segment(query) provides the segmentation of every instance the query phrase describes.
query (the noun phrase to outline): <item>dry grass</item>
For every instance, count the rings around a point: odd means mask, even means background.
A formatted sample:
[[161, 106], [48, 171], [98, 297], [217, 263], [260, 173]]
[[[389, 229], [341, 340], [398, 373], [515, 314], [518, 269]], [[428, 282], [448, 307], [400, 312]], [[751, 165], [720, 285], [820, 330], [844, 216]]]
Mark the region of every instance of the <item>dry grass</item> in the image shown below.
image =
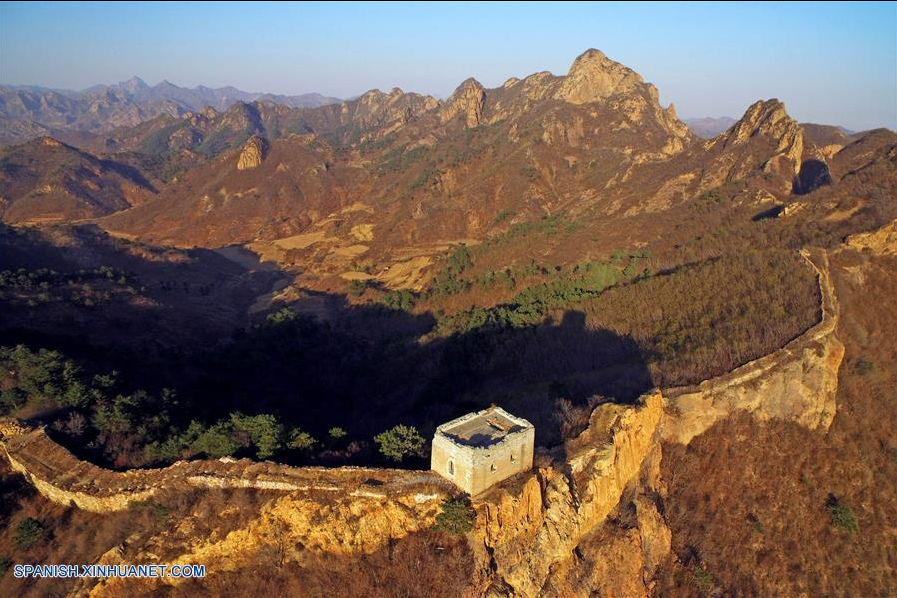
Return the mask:
[[369, 247], [365, 245], [357, 244], [334, 249], [332, 253], [340, 257], [355, 258], [367, 252]]
[[274, 244], [278, 247], [285, 250], [296, 249], [305, 249], [316, 243], [328, 241], [327, 235], [325, 231], [318, 231], [314, 232], [302, 234], [274, 240]]
[[302, 563], [286, 562], [281, 566], [275, 559], [258, 560], [247, 567], [234, 572], [215, 573], [203, 580], [186, 583], [178, 588], [178, 593], [185, 595], [235, 595], [264, 598], [271, 596], [329, 597], [333, 596], [384, 597], [454, 597], [471, 595], [470, 584], [474, 577], [473, 558], [465, 540], [437, 532], [420, 532], [395, 541], [373, 554], [347, 557], [307, 554]]
[[398, 289], [410, 289], [419, 290], [422, 288], [425, 281], [423, 270], [429, 266], [432, 262], [431, 258], [427, 256], [418, 256], [402, 261], [396, 262], [390, 265], [389, 270], [379, 274], [377, 278], [382, 281], [391, 288]]

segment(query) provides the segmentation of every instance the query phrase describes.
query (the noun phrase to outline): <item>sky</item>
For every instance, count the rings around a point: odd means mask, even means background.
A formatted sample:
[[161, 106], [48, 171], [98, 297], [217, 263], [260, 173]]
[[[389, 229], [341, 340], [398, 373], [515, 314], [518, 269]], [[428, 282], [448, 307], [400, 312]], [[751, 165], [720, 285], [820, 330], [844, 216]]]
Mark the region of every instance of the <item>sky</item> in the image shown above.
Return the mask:
[[897, 2], [699, 3], [294, 3], [37, 3], [0, 2], [0, 83], [82, 89], [98, 83], [114, 83], [137, 75], [152, 85], [164, 79], [181, 86], [234, 86], [247, 91], [293, 94], [315, 92], [348, 99], [372, 88], [387, 90], [396, 87], [446, 98], [463, 79], [473, 76], [487, 87], [496, 87], [511, 76], [522, 77], [543, 70], [564, 75], [575, 57], [592, 46], [631, 68], [658, 87], [664, 105], [673, 102], [680, 117], [740, 116], [754, 100], [778, 97], [797, 120], [841, 125], [857, 131], [882, 126], [897, 130]]

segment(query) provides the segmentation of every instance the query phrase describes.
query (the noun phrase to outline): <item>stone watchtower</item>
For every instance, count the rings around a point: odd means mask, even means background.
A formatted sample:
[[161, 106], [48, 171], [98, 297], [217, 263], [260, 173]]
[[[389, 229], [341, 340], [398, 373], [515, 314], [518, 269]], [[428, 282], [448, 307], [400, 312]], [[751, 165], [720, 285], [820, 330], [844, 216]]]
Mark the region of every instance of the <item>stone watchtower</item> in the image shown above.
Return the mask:
[[534, 426], [525, 419], [516, 417], [498, 407], [494, 406], [482, 411], [468, 414], [441, 425], [437, 429], [432, 443], [431, 460], [431, 469], [452, 482], [472, 496], [479, 494], [502, 480], [532, 468], [534, 445]]

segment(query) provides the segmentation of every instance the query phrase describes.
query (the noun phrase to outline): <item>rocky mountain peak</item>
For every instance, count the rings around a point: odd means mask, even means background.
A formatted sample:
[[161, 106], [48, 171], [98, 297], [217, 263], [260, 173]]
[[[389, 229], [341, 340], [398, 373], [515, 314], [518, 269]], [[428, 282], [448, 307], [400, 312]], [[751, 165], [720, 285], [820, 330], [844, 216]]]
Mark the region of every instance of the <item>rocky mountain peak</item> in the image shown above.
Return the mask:
[[804, 151], [804, 143], [803, 132], [799, 124], [789, 116], [783, 103], [777, 99], [773, 99], [757, 101], [748, 108], [744, 115], [728, 132], [721, 136], [721, 143], [726, 147], [744, 144], [755, 137], [776, 144], [775, 157], [778, 159], [768, 161], [766, 167], [783, 161], [789, 163], [789, 168], [796, 175], [799, 171]]
[[142, 79], [136, 76], [133, 76], [122, 84], [123, 88], [130, 92], [133, 92], [144, 89], [148, 89], [150, 87]]
[[378, 89], [371, 89], [366, 92], [358, 97], [358, 102], [362, 104], [368, 105], [377, 102], [381, 101], [385, 95], [383, 92]]
[[603, 52], [595, 49], [589, 49], [574, 60], [567, 75], [556, 92], [555, 97], [574, 104], [582, 104], [600, 101], [612, 95], [627, 92], [644, 84], [644, 80], [636, 72], [621, 64], [609, 59]]
[[800, 173], [804, 158], [809, 157], [816, 158], [818, 153], [812, 143], [805, 142], [802, 127], [789, 116], [783, 103], [777, 99], [773, 99], [757, 101], [748, 108], [743, 116], [727, 131], [711, 142], [710, 147], [729, 148], [740, 146], [750, 147], [753, 142], [764, 143], [775, 147], [771, 156], [760, 167], [766, 172], [775, 172], [790, 177], [796, 176]]
[[757, 101], [748, 108], [744, 115], [729, 131], [727, 135], [730, 142], [741, 143], [758, 134], [773, 137], [780, 137], [792, 129], [799, 129], [799, 124], [789, 116], [783, 103], [777, 99], [773, 99]]
[[450, 121], [460, 114], [464, 116], [467, 128], [479, 126], [483, 121], [483, 110], [486, 98], [485, 88], [475, 78], [469, 78], [458, 86], [451, 96], [441, 108], [439, 113], [440, 119], [443, 123]]

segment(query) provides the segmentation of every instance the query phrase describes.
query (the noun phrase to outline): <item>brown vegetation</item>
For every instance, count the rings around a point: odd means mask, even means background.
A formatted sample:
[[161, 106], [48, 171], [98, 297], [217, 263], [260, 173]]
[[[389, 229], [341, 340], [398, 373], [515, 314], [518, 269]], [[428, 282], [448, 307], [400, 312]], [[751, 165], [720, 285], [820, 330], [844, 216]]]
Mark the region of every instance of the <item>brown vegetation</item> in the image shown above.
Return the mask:
[[[837, 415], [828, 433], [812, 432], [788, 422], [758, 423], [744, 414], [720, 422], [686, 446], [664, 446], [664, 477], [669, 483], [666, 511], [680, 565], [667, 570], [661, 592], [667, 594], [691, 593], [700, 570], [712, 577], [714, 586], [736, 594], [877, 594], [883, 589], [897, 586], [892, 530], [897, 526], [893, 506], [897, 501], [892, 482], [896, 466], [891, 457], [897, 404], [894, 395], [894, 344], [888, 341], [897, 324], [897, 315], [889, 298], [897, 294], [897, 263], [891, 258], [874, 258], [844, 252], [834, 260], [839, 298], [847, 306], [838, 331], [847, 351], [839, 382]], [[855, 517], [858, 529], [854, 532], [836, 523], [829, 507], [832, 496]]]

